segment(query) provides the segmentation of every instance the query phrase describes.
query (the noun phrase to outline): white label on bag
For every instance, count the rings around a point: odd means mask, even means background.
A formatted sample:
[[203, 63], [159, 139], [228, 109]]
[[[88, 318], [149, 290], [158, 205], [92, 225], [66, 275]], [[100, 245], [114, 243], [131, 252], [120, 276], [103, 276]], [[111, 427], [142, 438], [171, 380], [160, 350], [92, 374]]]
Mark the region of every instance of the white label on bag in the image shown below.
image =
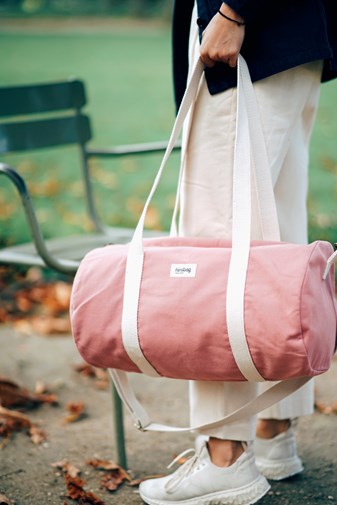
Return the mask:
[[197, 264], [172, 264], [171, 267], [170, 273], [170, 277], [195, 277], [196, 275]]

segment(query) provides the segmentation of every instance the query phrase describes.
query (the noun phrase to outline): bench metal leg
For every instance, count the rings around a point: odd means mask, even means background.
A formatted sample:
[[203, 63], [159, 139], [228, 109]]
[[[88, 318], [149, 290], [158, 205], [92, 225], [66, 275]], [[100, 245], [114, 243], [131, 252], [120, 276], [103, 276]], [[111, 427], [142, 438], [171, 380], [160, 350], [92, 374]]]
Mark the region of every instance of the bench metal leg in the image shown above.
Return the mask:
[[123, 418], [123, 409], [122, 402], [111, 380], [111, 385], [112, 405], [113, 411], [114, 433], [114, 444], [116, 455], [117, 462], [122, 468], [127, 469], [127, 461], [125, 443], [124, 423]]

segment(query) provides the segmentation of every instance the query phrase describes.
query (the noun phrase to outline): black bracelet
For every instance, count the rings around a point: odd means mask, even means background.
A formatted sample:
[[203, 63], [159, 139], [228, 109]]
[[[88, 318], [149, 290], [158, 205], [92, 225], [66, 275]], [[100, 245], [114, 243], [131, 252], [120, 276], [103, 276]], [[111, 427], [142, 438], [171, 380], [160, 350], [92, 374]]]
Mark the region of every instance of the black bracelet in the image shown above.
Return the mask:
[[245, 22], [240, 22], [231, 18], [226, 15], [219, 9], [218, 12], [221, 16], [230, 21], [236, 24], [238, 25], [236, 26], [241, 26], [245, 25]]

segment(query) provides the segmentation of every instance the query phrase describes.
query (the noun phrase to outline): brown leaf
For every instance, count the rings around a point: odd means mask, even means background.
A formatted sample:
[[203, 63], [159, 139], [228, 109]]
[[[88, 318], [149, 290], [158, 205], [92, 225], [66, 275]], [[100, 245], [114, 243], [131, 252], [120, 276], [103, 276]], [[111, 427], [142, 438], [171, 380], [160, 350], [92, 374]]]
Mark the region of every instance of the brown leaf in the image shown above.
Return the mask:
[[95, 469], [108, 471], [110, 472], [101, 479], [101, 485], [105, 488], [110, 491], [115, 491], [125, 480], [131, 482], [132, 480], [129, 474], [121, 467], [114, 462], [109, 460], [103, 460], [95, 458], [85, 462], [88, 464], [95, 468]]
[[101, 470], [106, 470], [108, 471], [115, 470], [121, 467], [114, 462], [109, 460], [103, 460], [96, 458], [94, 458], [86, 461], [86, 464], [90, 465], [96, 469]]
[[29, 294], [27, 290], [26, 291], [22, 291], [16, 294], [15, 299], [18, 310], [22, 312], [27, 313], [31, 311], [33, 307], [33, 303], [31, 299], [29, 298]]
[[83, 402], [69, 402], [66, 406], [66, 408], [69, 413], [64, 419], [64, 423], [69, 423], [78, 421], [86, 417], [85, 406]]
[[41, 443], [46, 440], [46, 435], [45, 431], [41, 429], [32, 423], [30, 419], [24, 414], [18, 411], [10, 410], [0, 406], [0, 434], [4, 439], [2, 444], [2, 448], [7, 441], [13, 432], [17, 432], [22, 430], [26, 430], [30, 437], [32, 442], [37, 445]]
[[84, 376], [89, 377], [95, 377], [96, 375], [95, 368], [87, 363], [84, 362], [73, 366], [74, 370]]
[[104, 369], [94, 367], [84, 362], [78, 365], [74, 365], [74, 370], [78, 372], [82, 375], [86, 377], [91, 377], [96, 379], [94, 385], [99, 389], [107, 389], [109, 386], [109, 379], [107, 371]]
[[64, 318], [58, 317], [48, 316], [34, 316], [29, 320], [31, 328], [31, 332], [46, 336], [50, 335], [59, 334], [68, 334], [71, 330], [70, 321], [69, 317]]
[[0, 505], [14, 505], [13, 501], [6, 497], [5, 495], [1, 494], [0, 495]]
[[23, 428], [30, 428], [31, 424], [32, 424], [30, 420], [27, 416], [20, 412], [7, 409], [1, 406], [0, 407], [0, 417], [13, 421], [18, 427]]
[[74, 500], [78, 500], [78, 504], [85, 505], [105, 505], [105, 503], [91, 492], [88, 492], [83, 489], [83, 486], [87, 483], [78, 477], [72, 477], [66, 473], [65, 476], [66, 484], [68, 493], [68, 497]]
[[0, 435], [3, 439], [2, 443], [0, 444], [0, 448], [3, 448], [8, 441], [12, 433], [25, 429], [29, 429], [31, 426], [31, 422], [28, 417], [21, 413], [16, 411], [10, 410], [0, 406]]
[[102, 487], [103, 487], [109, 491], [114, 491], [126, 480], [118, 470], [113, 470], [115, 471], [110, 472], [102, 477], [101, 482]]
[[14, 382], [6, 378], [2, 377], [0, 380], [0, 402], [2, 406], [7, 407], [18, 407], [31, 408], [36, 406], [42, 403], [47, 403], [56, 404], [57, 400], [56, 396], [51, 394], [34, 394], [29, 392], [26, 388], [22, 388]]
[[86, 483], [86, 482], [77, 476], [76, 477], [72, 477], [68, 474], [66, 472], [65, 477], [68, 495], [68, 497], [74, 500], [77, 500], [82, 497], [85, 493], [86, 492], [82, 489]]
[[62, 281], [50, 282], [45, 282], [40, 272], [36, 269], [30, 269], [24, 277], [14, 273], [10, 274], [7, 270], [0, 269], [0, 321], [15, 324], [16, 329], [21, 332], [27, 334], [31, 334], [35, 332], [45, 335], [64, 333], [70, 333], [69, 305], [71, 290], [71, 282], [67, 283]]
[[73, 478], [77, 477], [80, 473], [80, 469], [70, 463], [69, 463], [67, 459], [63, 459], [63, 460], [51, 464], [51, 466], [62, 470]]
[[2, 406], [7, 407], [13, 407], [22, 406], [29, 407], [36, 406], [40, 401], [35, 396], [30, 394], [28, 390], [24, 388], [20, 388], [17, 384], [6, 378], [0, 378], [0, 401]]
[[47, 437], [45, 431], [39, 428], [35, 425], [31, 425], [30, 429], [29, 430], [29, 434], [32, 441], [35, 445], [39, 445], [47, 439]]
[[85, 462], [88, 464], [99, 470], [113, 471], [117, 471], [120, 475], [122, 475], [124, 479], [130, 481], [132, 480], [129, 474], [120, 466], [114, 462], [110, 460], [103, 460], [95, 458], [93, 459]]
[[71, 285], [64, 282], [58, 282], [54, 283], [54, 295], [56, 300], [58, 304], [58, 311], [64, 312], [69, 310], [72, 287]]

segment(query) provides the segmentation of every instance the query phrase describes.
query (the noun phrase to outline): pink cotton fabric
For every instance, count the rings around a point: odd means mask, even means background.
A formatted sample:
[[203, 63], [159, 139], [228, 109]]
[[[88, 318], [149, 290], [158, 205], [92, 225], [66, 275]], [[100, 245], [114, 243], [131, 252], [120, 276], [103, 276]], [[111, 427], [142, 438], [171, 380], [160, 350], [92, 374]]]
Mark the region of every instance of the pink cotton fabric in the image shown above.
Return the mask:
[[[138, 312], [138, 331], [140, 346], [146, 358], [161, 376], [180, 379], [223, 381], [245, 381], [232, 355], [226, 327], [226, 296], [228, 272], [231, 253], [230, 242], [216, 239], [181, 238], [144, 239], [144, 263]], [[329, 369], [336, 346], [336, 310], [333, 267], [326, 280], [322, 280], [327, 258], [333, 253], [332, 247], [328, 242], [318, 241], [308, 245], [281, 243], [252, 242], [245, 292], [245, 327], [248, 345], [254, 364], [265, 380], [282, 380], [300, 376], [315, 376]], [[92, 251], [83, 259], [74, 281], [71, 303], [71, 319], [74, 338], [80, 354], [89, 363], [97, 367], [112, 368], [139, 373], [138, 367], [131, 361], [124, 348], [121, 331], [124, 279], [128, 245], [110, 245]], [[197, 264], [196, 277], [170, 277], [171, 264]]]

